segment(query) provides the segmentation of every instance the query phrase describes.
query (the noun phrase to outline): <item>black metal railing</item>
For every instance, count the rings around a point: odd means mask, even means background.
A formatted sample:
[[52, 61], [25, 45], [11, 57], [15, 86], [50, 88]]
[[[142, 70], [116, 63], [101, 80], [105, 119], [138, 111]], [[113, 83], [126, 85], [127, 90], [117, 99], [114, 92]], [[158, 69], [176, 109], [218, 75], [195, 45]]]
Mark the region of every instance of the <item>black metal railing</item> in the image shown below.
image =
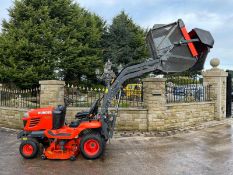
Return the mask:
[[6, 107], [25, 108], [36, 108], [40, 107], [40, 89], [38, 88], [22, 90], [16, 89], [12, 89], [4, 87], [1, 87], [0, 90], [0, 106]]
[[210, 86], [204, 86], [202, 83], [202, 77], [198, 75], [194, 76], [175, 76], [167, 77], [166, 86], [166, 97], [167, 103], [175, 103], [184, 102], [186, 103], [191, 102], [195, 102], [210, 101]]
[[[65, 96], [72, 100], [70, 106], [77, 107], [90, 107], [93, 102], [98, 99], [102, 98], [105, 93], [108, 90], [104, 87], [100, 88], [98, 88], [78, 87], [67, 85], [65, 89]], [[142, 90], [140, 90], [122, 89], [119, 103], [119, 107], [125, 108], [132, 107], [142, 107], [143, 103]], [[116, 95], [111, 101], [111, 103], [110, 107], [113, 107], [117, 105], [119, 96], [120, 95]]]

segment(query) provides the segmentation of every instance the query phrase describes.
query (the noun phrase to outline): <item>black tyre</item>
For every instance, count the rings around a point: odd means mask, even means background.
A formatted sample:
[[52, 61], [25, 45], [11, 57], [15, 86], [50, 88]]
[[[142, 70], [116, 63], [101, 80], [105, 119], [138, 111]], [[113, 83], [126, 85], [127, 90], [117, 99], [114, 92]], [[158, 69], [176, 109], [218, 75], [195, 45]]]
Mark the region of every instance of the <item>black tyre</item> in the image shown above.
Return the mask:
[[27, 141], [22, 141], [19, 148], [20, 153], [24, 158], [28, 159], [35, 158], [37, 156], [39, 148], [37, 143], [35, 141], [31, 140], [25, 140]]
[[91, 133], [93, 134], [88, 134], [83, 136], [80, 142], [80, 148], [81, 154], [82, 154], [84, 158], [89, 159], [96, 159], [100, 157], [103, 153], [104, 149], [104, 145], [103, 140], [99, 134], [95, 134]]
[[108, 141], [108, 139], [106, 140], [103, 136], [102, 139], [103, 147], [105, 148]]

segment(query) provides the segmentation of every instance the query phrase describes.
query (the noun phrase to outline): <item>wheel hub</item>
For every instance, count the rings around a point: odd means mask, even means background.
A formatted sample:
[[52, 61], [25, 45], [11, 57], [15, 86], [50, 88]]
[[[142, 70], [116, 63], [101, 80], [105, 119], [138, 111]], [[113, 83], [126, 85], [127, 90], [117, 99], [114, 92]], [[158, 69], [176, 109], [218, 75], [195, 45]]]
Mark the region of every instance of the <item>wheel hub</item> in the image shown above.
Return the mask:
[[87, 154], [91, 156], [92, 156], [98, 153], [99, 149], [100, 149], [100, 145], [99, 145], [98, 141], [97, 141], [93, 139], [89, 139], [91, 140], [87, 140], [84, 145], [84, 149]]
[[33, 154], [34, 149], [32, 145], [28, 144], [25, 144], [23, 147], [23, 153], [28, 156], [31, 156], [29, 155]]

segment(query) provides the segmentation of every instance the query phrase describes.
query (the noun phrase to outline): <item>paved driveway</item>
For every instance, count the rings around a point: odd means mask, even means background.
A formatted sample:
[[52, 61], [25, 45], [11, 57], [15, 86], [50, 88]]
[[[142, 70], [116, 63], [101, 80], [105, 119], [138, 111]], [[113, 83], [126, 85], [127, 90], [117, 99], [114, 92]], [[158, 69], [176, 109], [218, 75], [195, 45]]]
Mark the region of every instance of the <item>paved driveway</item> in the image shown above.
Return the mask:
[[28, 175], [40, 174], [69, 175], [73, 174], [100, 175], [104, 174], [108, 175], [143, 174], [147, 174], [160, 175], [158, 174], [171, 175], [175, 174], [180, 175], [192, 175], [207, 174], [214, 175], [233, 174], [233, 130], [231, 125], [224, 124], [199, 131], [167, 137], [145, 137], [118, 138], [112, 139], [110, 144], [108, 144], [104, 156], [100, 159], [92, 161], [83, 159], [81, 155], [79, 155], [77, 160], [73, 162], [68, 160], [64, 161], [56, 161], [46, 160], [44, 161], [39, 158], [31, 160], [26, 160], [21, 157], [18, 152], [18, 147], [19, 143], [16, 139], [16, 134], [12, 132], [0, 131], [0, 174], [3, 175], [7, 174]]

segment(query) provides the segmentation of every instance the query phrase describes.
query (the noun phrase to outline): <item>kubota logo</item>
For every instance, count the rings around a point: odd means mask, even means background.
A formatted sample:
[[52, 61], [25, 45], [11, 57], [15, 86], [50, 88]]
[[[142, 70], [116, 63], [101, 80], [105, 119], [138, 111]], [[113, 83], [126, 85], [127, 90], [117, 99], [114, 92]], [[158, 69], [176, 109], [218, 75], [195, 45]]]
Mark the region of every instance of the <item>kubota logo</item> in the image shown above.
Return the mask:
[[52, 114], [52, 112], [50, 111], [40, 111], [42, 112], [38, 112], [38, 114]]

